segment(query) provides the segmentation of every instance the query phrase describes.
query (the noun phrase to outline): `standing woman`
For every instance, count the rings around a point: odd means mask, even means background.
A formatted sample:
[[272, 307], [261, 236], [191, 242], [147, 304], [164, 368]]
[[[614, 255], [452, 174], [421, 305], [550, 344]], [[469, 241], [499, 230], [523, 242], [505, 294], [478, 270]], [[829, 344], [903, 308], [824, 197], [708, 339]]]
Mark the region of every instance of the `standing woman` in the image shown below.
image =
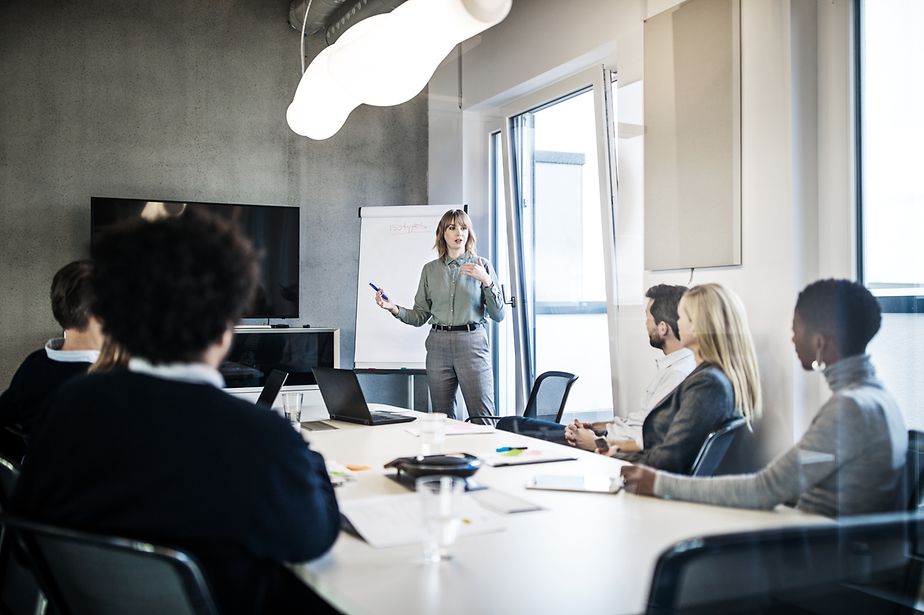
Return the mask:
[[453, 209], [443, 214], [437, 227], [435, 246], [439, 257], [423, 266], [413, 309], [400, 307], [388, 299], [383, 288], [376, 293], [375, 302], [407, 325], [420, 326], [429, 322], [431, 331], [426, 341], [426, 366], [429, 389], [434, 411], [446, 413], [450, 418], [455, 418], [455, 399], [457, 388], [461, 387], [469, 416], [494, 415], [493, 376], [485, 327], [486, 315], [497, 322], [504, 318], [504, 307], [493, 268], [488, 260], [475, 254], [476, 237], [471, 227], [470, 217], [462, 209]]

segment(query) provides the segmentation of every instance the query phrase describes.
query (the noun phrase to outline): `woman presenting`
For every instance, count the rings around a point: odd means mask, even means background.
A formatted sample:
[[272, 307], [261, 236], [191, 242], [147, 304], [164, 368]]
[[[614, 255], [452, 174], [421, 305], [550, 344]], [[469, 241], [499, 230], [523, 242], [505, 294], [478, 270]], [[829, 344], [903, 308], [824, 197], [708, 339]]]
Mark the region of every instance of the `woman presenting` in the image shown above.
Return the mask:
[[475, 253], [475, 237], [469, 216], [461, 209], [446, 211], [437, 226], [435, 246], [439, 257], [423, 266], [413, 309], [401, 307], [388, 300], [383, 288], [378, 291], [375, 298], [378, 305], [406, 324], [420, 326], [429, 322], [431, 330], [426, 341], [426, 367], [429, 389], [434, 411], [446, 413], [450, 418], [455, 418], [455, 399], [457, 388], [461, 387], [469, 417], [494, 415], [493, 376], [485, 326], [486, 315], [499, 322], [504, 318], [504, 307], [493, 268], [489, 262]]

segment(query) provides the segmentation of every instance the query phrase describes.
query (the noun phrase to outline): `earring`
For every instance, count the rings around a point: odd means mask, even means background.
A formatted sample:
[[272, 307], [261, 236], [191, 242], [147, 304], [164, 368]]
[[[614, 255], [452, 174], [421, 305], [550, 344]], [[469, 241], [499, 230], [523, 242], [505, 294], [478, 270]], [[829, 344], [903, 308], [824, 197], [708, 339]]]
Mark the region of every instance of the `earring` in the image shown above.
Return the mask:
[[825, 362], [821, 358], [821, 351], [819, 350], [816, 356], [816, 359], [811, 363], [811, 367], [813, 371], [818, 372], [823, 372], [827, 367]]

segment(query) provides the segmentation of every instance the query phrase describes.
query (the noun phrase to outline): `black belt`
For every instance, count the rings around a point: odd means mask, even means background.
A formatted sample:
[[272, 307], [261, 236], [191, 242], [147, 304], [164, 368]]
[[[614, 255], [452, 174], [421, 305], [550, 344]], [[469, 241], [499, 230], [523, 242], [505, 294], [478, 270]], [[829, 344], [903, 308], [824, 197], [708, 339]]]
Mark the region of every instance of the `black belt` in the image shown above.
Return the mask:
[[480, 323], [469, 323], [469, 324], [453, 326], [436, 325], [432, 325], [432, 330], [445, 331], [473, 331], [483, 325]]

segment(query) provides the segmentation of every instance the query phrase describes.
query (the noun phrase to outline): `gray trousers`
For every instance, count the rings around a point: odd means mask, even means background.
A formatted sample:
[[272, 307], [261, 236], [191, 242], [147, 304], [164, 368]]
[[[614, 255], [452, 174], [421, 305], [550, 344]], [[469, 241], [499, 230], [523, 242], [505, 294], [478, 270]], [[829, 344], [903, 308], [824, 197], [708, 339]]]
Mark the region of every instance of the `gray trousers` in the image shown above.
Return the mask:
[[485, 327], [479, 327], [472, 331], [445, 331], [431, 330], [426, 341], [426, 370], [433, 411], [445, 413], [451, 418], [455, 418], [457, 388], [461, 386], [462, 393], [469, 416], [473, 417], [494, 414], [494, 386], [490, 354]]

